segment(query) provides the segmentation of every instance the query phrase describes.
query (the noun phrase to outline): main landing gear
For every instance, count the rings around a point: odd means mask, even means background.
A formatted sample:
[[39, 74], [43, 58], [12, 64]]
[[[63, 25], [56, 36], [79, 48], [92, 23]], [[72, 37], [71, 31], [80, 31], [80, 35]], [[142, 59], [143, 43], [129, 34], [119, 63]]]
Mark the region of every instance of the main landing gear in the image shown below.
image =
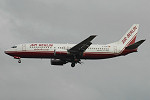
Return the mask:
[[75, 63], [71, 63], [71, 67], [75, 67]]
[[81, 64], [80, 60], [81, 62], [81, 60], [76, 58], [75, 56], [74, 58], [71, 62], [71, 67], [76, 67], [74, 66], [78, 63]]

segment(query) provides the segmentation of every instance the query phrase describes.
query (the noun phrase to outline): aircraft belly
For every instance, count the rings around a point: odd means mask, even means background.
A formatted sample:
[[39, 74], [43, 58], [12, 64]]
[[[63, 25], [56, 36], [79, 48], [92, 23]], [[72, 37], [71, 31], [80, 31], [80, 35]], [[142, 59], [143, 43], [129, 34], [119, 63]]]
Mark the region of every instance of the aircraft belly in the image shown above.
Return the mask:
[[54, 52], [46, 51], [35, 51], [37, 52], [33, 51], [35, 52], [31, 51], [18, 51], [16, 52], [9, 52], [9, 55], [12, 56], [17, 56], [23, 58], [53, 58], [54, 56]]
[[[54, 53], [54, 51], [20, 51], [14, 52], [16, 51], [12, 51], [7, 53], [10, 54], [8, 55], [15, 57], [13, 56], [17, 56], [23, 58], [70, 58], [70, 56], [66, 53], [68, 52], [58, 52]], [[81, 58], [82, 59], [101, 59], [115, 57], [116, 55], [112, 53], [108, 52], [107, 53], [105, 52], [85, 52]]]
[[102, 59], [115, 57], [117, 56], [112, 53], [84, 53], [82, 59]]

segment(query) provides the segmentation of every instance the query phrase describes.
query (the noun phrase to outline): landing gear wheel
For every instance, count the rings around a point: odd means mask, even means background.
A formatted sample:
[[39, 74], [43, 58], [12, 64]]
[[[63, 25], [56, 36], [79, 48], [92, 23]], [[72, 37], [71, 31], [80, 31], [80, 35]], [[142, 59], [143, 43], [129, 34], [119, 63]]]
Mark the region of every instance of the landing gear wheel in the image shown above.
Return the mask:
[[21, 63], [21, 59], [20, 60], [19, 58], [18, 63]]
[[75, 63], [73, 63], [72, 62], [71, 67], [75, 67]]

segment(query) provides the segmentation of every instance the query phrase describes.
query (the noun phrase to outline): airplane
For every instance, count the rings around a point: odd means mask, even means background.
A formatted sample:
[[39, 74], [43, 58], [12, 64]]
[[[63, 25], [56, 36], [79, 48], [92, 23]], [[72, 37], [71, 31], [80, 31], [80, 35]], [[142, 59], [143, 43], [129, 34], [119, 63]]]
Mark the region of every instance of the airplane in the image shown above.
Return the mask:
[[21, 58], [38, 58], [51, 59], [51, 65], [63, 65], [67, 63], [71, 63], [71, 67], [75, 67], [75, 66], [78, 62], [79, 64], [83, 63], [80, 61], [83, 59], [87, 60], [86, 59], [92, 60], [93, 59], [104, 59], [116, 57], [126, 55], [135, 52], [137, 52], [138, 47], [146, 40], [141, 40], [135, 43], [136, 38], [139, 27], [139, 24], [133, 24], [132, 26], [119, 41], [112, 43], [104, 45], [94, 44], [93, 45], [91, 41], [98, 35], [92, 35], [87, 38], [81, 42], [77, 44], [63, 44], [45, 43], [28, 43], [16, 45], [5, 51], [4, 52], [9, 55], [13, 57], [14, 59], [18, 59], [18, 63], [21, 63]]

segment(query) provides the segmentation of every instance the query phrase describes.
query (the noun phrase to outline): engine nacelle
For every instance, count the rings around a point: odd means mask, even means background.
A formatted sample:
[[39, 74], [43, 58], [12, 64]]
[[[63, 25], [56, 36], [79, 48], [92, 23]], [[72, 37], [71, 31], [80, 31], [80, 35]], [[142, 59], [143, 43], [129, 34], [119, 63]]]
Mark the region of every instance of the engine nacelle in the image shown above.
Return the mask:
[[58, 50], [54, 50], [54, 56], [65, 56], [69, 53], [65, 50], [61, 49], [56, 49]]
[[61, 65], [66, 64], [66, 62], [59, 59], [51, 59], [51, 65]]

